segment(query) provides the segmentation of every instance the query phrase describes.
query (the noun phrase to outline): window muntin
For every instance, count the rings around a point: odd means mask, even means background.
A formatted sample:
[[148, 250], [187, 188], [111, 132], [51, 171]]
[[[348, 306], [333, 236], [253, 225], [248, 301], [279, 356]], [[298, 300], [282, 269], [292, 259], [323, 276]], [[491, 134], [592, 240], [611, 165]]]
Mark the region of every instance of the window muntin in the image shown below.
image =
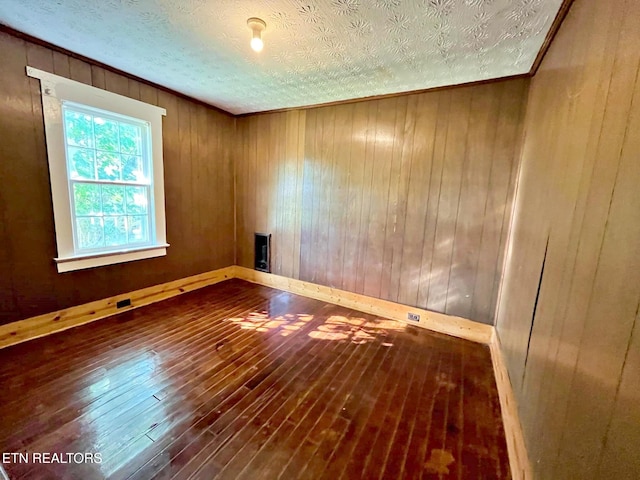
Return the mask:
[[74, 249], [79, 254], [117, 250], [124, 248], [150, 245], [154, 243], [152, 187], [151, 135], [148, 123], [141, 120], [123, 116], [69, 102], [63, 102], [63, 109], [65, 148], [71, 207]]

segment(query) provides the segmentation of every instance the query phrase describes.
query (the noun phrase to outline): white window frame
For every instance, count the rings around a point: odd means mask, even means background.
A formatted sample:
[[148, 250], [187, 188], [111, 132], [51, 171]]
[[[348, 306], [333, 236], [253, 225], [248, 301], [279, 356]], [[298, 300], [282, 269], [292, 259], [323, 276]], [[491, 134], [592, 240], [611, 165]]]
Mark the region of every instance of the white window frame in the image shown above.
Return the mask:
[[[27, 66], [27, 76], [40, 79], [45, 130], [55, 225], [58, 257], [54, 258], [59, 273], [162, 256], [166, 255], [166, 227], [164, 197], [164, 183], [162, 145], [162, 116], [166, 115], [165, 109], [78, 82]], [[89, 253], [79, 253], [74, 246], [74, 235], [71, 193], [66, 154], [66, 140], [64, 132], [63, 109], [63, 102], [68, 102], [147, 122], [151, 131], [152, 195], [151, 213], [154, 230], [150, 231], [151, 243], [138, 247], [116, 247], [112, 250]]]

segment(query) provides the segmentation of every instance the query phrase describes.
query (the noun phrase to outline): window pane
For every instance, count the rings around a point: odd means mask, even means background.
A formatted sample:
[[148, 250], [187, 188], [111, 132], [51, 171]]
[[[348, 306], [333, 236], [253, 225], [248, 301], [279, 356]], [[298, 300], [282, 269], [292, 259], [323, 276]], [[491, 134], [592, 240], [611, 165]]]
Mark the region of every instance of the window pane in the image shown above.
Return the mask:
[[108, 151], [117, 152], [119, 149], [118, 122], [106, 119], [99, 117], [94, 117], [94, 132], [97, 149]]
[[74, 191], [75, 215], [100, 215], [102, 211], [100, 189], [100, 185], [81, 183], [75, 183], [73, 187]]
[[93, 138], [92, 117], [88, 114], [65, 110], [65, 126], [66, 138], [68, 145], [86, 147], [93, 147]]
[[101, 217], [83, 217], [76, 219], [77, 225], [77, 235], [78, 245], [80, 249], [90, 249], [102, 247], [104, 244], [104, 235], [102, 219]]
[[127, 216], [128, 230], [128, 243], [145, 243], [149, 241], [148, 222], [148, 216], [144, 215], [144, 216]]
[[140, 187], [126, 186], [126, 192], [127, 214], [140, 214], [147, 213], [148, 195], [148, 187]]
[[70, 177], [73, 179], [95, 179], [95, 166], [94, 151], [88, 149], [72, 147], [68, 147]]
[[103, 180], [120, 180], [120, 169], [121, 167], [119, 157], [117, 154], [103, 152], [97, 151], [98, 171], [98, 179]]
[[141, 127], [129, 124], [120, 123], [120, 151], [127, 154], [138, 155], [142, 155], [142, 131]]
[[143, 182], [147, 180], [144, 173], [142, 157], [138, 156], [126, 155], [121, 155], [122, 167], [122, 172], [123, 176], [122, 179], [126, 181], [134, 181]]
[[104, 217], [104, 227], [105, 245], [108, 246], [127, 245], [127, 232], [125, 218], [124, 216]]
[[125, 214], [125, 191], [123, 186], [111, 185], [102, 185], [102, 211], [105, 215], [118, 214]]

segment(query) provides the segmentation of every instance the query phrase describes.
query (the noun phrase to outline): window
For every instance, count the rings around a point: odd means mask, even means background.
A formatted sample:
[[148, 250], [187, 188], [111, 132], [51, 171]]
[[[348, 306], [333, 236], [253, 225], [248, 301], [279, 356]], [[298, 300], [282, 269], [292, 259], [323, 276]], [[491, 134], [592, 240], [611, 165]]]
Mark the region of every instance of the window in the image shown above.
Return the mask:
[[162, 158], [162, 116], [166, 114], [164, 109], [35, 69], [27, 66], [27, 75], [40, 79], [56, 232], [58, 256], [55, 260], [59, 272], [63, 272], [166, 255], [166, 244]]

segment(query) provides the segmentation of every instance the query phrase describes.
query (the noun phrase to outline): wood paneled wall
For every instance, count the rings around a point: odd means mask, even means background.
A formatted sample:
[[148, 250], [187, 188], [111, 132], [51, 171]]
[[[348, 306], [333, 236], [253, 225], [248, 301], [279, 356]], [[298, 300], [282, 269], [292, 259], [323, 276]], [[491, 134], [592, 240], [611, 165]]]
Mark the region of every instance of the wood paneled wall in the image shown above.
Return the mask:
[[[234, 264], [233, 170], [231, 154], [233, 146], [234, 118], [207, 107], [49, 49], [0, 32], [0, 268], [0, 323], [5, 323]], [[26, 64], [34, 67], [163, 107], [167, 110], [163, 128], [167, 231], [169, 247], [166, 257], [62, 274], [57, 274], [53, 259], [56, 255], [54, 228], [39, 82], [26, 76]]]
[[640, 1], [576, 0], [532, 83], [526, 118], [521, 170], [503, 288], [499, 304], [497, 328], [504, 349], [536, 478], [545, 479], [640, 479], [640, 321], [640, 31]]
[[253, 232], [273, 233], [273, 273], [489, 323], [493, 320], [514, 185], [528, 79], [517, 80], [281, 113], [251, 115], [237, 120], [238, 147], [236, 161], [238, 265], [253, 267]]

